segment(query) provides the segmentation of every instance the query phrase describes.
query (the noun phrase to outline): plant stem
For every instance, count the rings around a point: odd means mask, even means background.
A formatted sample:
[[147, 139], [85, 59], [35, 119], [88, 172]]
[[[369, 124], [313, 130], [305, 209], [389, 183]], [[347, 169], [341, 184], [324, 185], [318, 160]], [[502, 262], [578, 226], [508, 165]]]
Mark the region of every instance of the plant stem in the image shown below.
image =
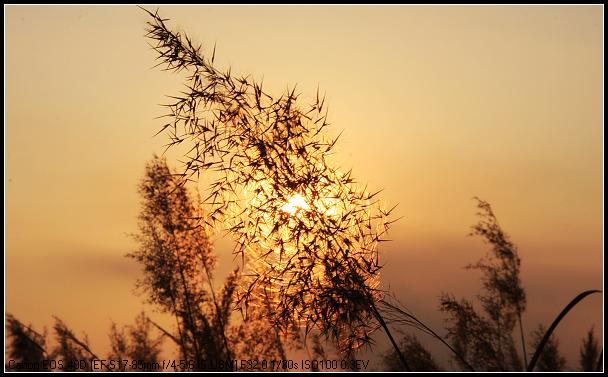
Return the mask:
[[394, 339], [388, 327], [383, 318], [377, 309], [375, 304], [376, 303], [372, 302], [372, 307], [374, 314], [387, 335], [393, 346], [403, 365], [406, 370], [410, 372], [411, 370], [405, 358]]
[[470, 371], [475, 372], [475, 369], [465, 360], [463, 356], [458, 353], [455, 349], [440, 336], [427, 326], [419, 320], [415, 319], [424, 329], [452, 351], [452, 352]]
[[421, 327], [414, 327], [424, 332], [431, 335], [438, 340], [448, 348], [470, 371], [475, 372], [475, 369], [465, 360], [463, 356], [458, 353], [454, 348], [428, 326], [423, 323], [423, 322], [413, 315], [409, 313], [390, 303], [383, 299], [381, 302], [384, 305], [400, 314], [414, 322]]
[[572, 300], [559, 314], [552, 323], [541, 340], [530, 362], [527, 367], [528, 373], [533, 371], [540, 356], [546, 344], [549, 340], [553, 332], [562, 319], [566, 316], [568, 312], [582, 300], [589, 295], [596, 293], [600, 293], [603, 291], [597, 290], [589, 290], [581, 293]]
[[523, 326], [522, 321], [521, 312], [518, 308], [518, 317], [520, 332], [522, 347], [523, 351], [524, 365], [524, 369], [528, 364], [527, 357], [527, 353], [524, 336]]
[[[179, 272], [181, 279], [182, 287], [183, 285], [186, 307], [186, 311], [187, 319], [189, 322], [189, 330], [192, 336], [192, 341], [196, 358], [198, 360], [202, 359], [202, 355], [200, 352], [199, 343], [196, 325], [194, 321], [192, 313], [193, 313], [190, 302], [190, 293], [186, 281], [184, 270], [180, 256], [180, 253], [177, 253], [177, 259]], [[172, 230], [171, 234], [173, 241], [173, 245], [177, 244], [175, 234]]]
[[209, 267], [205, 261], [204, 257], [201, 253], [201, 257], [203, 261], [204, 268], [207, 278], [208, 285], [209, 285], [214, 305], [215, 306], [217, 319], [221, 328], [221, 334], [224, 345], [228, 358], [231, 359], [233, 358], [232, 353], [229, 347], [228, 341], [226, 336], [225, 325], [223, 316], [224, 314], [218, 305], [215, 293], [212, 282], [212, 279]]

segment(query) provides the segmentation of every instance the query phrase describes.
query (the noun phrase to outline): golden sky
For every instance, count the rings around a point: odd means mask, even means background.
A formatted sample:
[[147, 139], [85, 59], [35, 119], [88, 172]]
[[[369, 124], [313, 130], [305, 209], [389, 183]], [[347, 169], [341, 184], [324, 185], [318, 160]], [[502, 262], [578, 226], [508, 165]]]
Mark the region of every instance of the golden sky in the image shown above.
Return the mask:
[[[603, 8], [598, 6], [458, 7], [385, 6], [381, 7], [235, 6], [227, 7], [161, 7], [160, 14], [208, 48], [217, 43], [216, 64], [264, 80], [265, 89], [276, 94], [297, 83], [304, 100], [314, 98], [317, 86], [327, 93], [332, 134], [343, 130], [337, 159], [372, 189], [384, 188], [384, 200], [399, 204], [397, 216], [404, 216], [391, 231], [392, 242], [382, 248], [385, 267], [383, 281], [409, 307], [437, 329], [443, 329], [437, 298], [443, 291], [471, 297], [478, 291], [478, 276], [461, 268], [484, 254], [484, 244], [466, 235], [476, 219], [473, 195], [490, 201], [502, 225], [519, 247], [524, 285], [528, 293], [528, 310], [523, 319], [529, 330], [541, 321], [547, 324], [578, 291], [603, 287], [603, 171]], [[53, 314], [62, 318], [79, 333], [86, 330], [94, 347], [107, 350], [110, 319], [122, 324], [132, 322], [143, 301], [132, 292], [139, 268], [123, 256], [135, 246], [128, 234], [136, 231], [139, 200], [136, 189], [146, 163], [167, 141], [162, 136], [152, 137], [161, 127], [162, 104], [180, 89], [183, 76], [153, 69], [155, 56], [144, 37], [145, 13], [133, 6], [111, 7], [7, 6], [5, 18], [5, 310], [38, 327], [51, 326]], [[575, 365], [580, 339], [592, 324], [602, 334], [602, 297], [596, 296], [581, 304], [557, 330], [570, 365]], [[230, 245], [224, 241], [218, 243], [222, 271], [230, 270]]]

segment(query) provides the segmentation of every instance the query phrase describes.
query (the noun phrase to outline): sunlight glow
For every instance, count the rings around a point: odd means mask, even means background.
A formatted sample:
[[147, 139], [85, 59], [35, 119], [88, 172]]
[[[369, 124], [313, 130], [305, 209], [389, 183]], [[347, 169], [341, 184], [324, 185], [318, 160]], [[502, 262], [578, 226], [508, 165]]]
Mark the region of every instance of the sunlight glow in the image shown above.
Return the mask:
[[296, 215], [302, 210], [310, 210], [310, 207], [302, 196], [298, 194], [292, 196], [286, 204], [281, 207], [281, 210], [288, 213], [292, 215]]

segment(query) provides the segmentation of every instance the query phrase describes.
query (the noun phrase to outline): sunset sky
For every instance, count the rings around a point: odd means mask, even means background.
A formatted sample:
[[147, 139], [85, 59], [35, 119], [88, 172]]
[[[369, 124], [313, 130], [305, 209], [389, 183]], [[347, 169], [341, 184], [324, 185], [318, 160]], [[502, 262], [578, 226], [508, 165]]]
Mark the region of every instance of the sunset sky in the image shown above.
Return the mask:
[[[519, 248], [529, 305], [523, 319], [528, 333], [540, 322], [548, 326], [567, 302], [582, 290], [603, 288], [603, 8], [598, 6], [446, 7], [239, 6], [185, 7], [162, 6], [159, 11], [171, 27], [183, 31], [210, 50], [216, 42], [215, 63], [223, 69], [264, 80], [266, 91], [279, 95], [296, 84], [303, 100], [314, 99], [318, 87], [327, 94], [333, 136], [343, 130], [336, 159], [363, 184], [368, 183], [371, 190], [383, 188], [383, 200], [397, 206], [397, 216], [403, 216], [390, 231], [391, 243], [382, 244], [383, 282], [412, 311], [444, 335], [443, 316], [438, 310], [438, 298], [444, 291], [471, 298], [479, 292], [479, 275], [462, 267], [479, 259], [488, 248], [478, 239], [466, 236], [476, 219], [475, 195], [491, 203], [500, 222]], [[108, 332], [112, 319], [119, 324], [131, 323], [141, 308], [162, 319], [133, 292], [140, 268], [124, 256], [136, 246], [129, 234], [136, 232], [140, 199], [136, 191], [147, 161], [167, 143], [165, 135], [153, 136], [162, 127], [163, 104], [181, 89], [184, 76], [155, 69], [155, 55], [143, 35], [147, 15], [137, 7], [5, 6], [5, 310], [38, 329], [52, 326], [52, 315], [60, 317], [79, 334], [86, 331], [93, 347], [105, 354], [109, 348]], [[602, 333], [603, 298], [596, 294], [578, 306], [556, 331], [570, 367], [576, 367], [581, 337], [593, 325], [599, 337]], [[231, 242], [219, 239], [220, 271], [232, 270]], [[168, 155], [171, 166], [180, 167], [176, 156]], [[382, 352], [386, 344], [382, 333], [378, 337]], [[429, 341], [431, 349], [443, 353], [443, 349]]]

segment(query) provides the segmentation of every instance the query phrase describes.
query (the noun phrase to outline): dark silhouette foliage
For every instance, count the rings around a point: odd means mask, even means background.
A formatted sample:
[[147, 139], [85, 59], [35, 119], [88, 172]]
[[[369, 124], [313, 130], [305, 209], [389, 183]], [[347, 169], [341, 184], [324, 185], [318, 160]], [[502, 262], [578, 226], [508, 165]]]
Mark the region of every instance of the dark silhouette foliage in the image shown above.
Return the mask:
[[191, 360], [228, 360], [233, 355], [226, 340], [225, 327], [228, 320], [226, 311], [221, 310], [214, 293], [211, 289], [211, 272], [215, 263], [212, 247], [205, 229], [200, 224], [197, 209], [193, 204], [183, 183], [179, 176], [172, 174], [163, 159], [156, 158], [146, 167], [146, 175], [140, 186], [140, 193], [143, 199], [140, 217], [140, 231], [135, 237], [139, 244], [139, 249], [128, 255], [143, 266], [144, 276], [138, 283], [149, 301], [176, 318], [177, 332], [174, 338], [178, 339], [182, 357]]
[[[407, 356], [409, 365], [412, 371], [427, 372], [441, 371], [442, 370], [438, 365], [431, 354], [420, 342], [417, 337], [411, 334], [408, 334], [402, 338], [399, 344], [402, 353]], [[390, 372], [403, 371], [403, 367], [398, 355], [397, 355], [393, 349], [383, 356], [382, 361], [383, 369]]]
[[285, 332], [295, 320], [308, 331], [314, 328], [337, 345], [341, 352], [350, 353], [371, 341], [371, 333], [380, 327], [389, 332], [375, 306], [383, 292], [378, 288], [380, 267], [377, 247], [388, 229], [390, 212], [380, 206], [376, 196], [357, 186], [350, 172], [341, 172], [329, 159], [337, 140], [329, 138], [324, 131], [327, 125], [325, 100], [317, 94], [316, 101], [306, 106], [300, 105], [295, 88], [276, 98], [265, 92], [262, 85], [248, 76], [234, 76], [229, 69], [222, 73], [214, 64], [215, 55], [195, 45], [187, 35], [172, 31], [158, 14], [147, 11], [151, 18], [148, 22], [147, 35], [161, 65], [167, 70], [188, 73], [185, 91], [167, 106], [169, 122], [161, 129], [171, 138], [168, 147], [187, 144], [183, 177], [198, 179], [201, 173], [210, 172], [217, 177], [208, 187], [209, 194], [204, 202], [211, 209], [206, 221], [217, 229], [226, 229], [236, 241], [235, 253], [241, 256], [246, 272], [237, 292], [239, 305], [246, 311], [255, 294], [269, 297], [273, 307], [271, 320]]
[[56, 345], [50, 355], [50, 359], [57, 360], [63, 360], [63, 366], [62, 371], [70, 372], [79, 371], [92, 371], [92, 365], [86, 362], [82, 363], [80, 362], [92, 359], [101, 359], [91, 350], [86, 334], [83, 340], [78, 338], [70, 328], [60, 319], [55, 316], [55, 323], [53, 327]]
[[125, 360], [146, 361], [134, 367], [131, 363], [120, 363], [115, 371], [128, 371], [151, 372], [160, 371], [152, 366], [160, 360], [162, 337], [153, 337], [152, 334], [153, 325], [143, 311], [136, 318], [134, 324], [120, 330], [117, 325], [113, 323], [110, 330], [111, 352], [107, 359], [112, 360]]
[[[274, 322], [268, 321], [272, 314], [269, 300], [258, 294], [255, 300], [248, 301], [250, 305], [255, 305], [255, 310], [245, 312], [241, 319], [235, 318], [235, 292], [242, 278], [238, 269], [228, 276], [220, 292], [215, 292], [213, 285], [213, 270], [216, 259], [204, 221], [205, 215], [192, 200], [183, 177], [170, 171], [164, 159], [155, 157], [147, 166], [145, 176], [140, 186], [140, 193], [143, 199], [140, 220], [140, 232], [136, 237], [140, 245], [139, 249], [129, 255], [144, 266], [144, 278], [138, 282], [150, 301], [175, 317], [177, 328], [175, 334], [165, 333], [179, 346], [182, 356], [190, 360], [207, 360], [256, 359], [263, 355], [271, 360], [286, 359], [284, 341], [291, 339], [296, 340], [299, 332], [292, 325], [288, 332], [280, 332]], [[199, 363], [202, 369], [219, 367], [219, 363]], [[229, 368], [233, 367], [232, 363], [224, 363]]]
[[483, 293], [478, 296], [483, 312], [478, 312], [471, 301], [465, 299], [457, 300], [452, 295], [444, 294], [440, 302], [440, 309], [448, 315], [449, 327], [448, 325], [449, 336], [456, 351], [466, 359], [476, 370], [497, 371], [514, 371], [523, 369], [522, 361], [518, 355], [512, 335], [517, 321], [521, 321], [521, 313], [525, 310], [526, 296], [519, 277], [520, 261], [515, 245], [510, 241], [508, 236], [501, 228], [489, 204], [481, 199], [476, 198], [478, 204], [480, 221], [472, 229], [471, 235], [479, 236], [493, 248], [485, 258], [467, 267], [482, 271]]
[[8, 352], [10, 357], [14, 362], [23, 366], [23, 367], [16, 370], [23, 372], [34, 371], [43, 371], [41, 361], [48, 357], [45, 349], [46, 345], [46, 336], [35, 331], [29, 326], [25, 325], [17, 319], [12, 314], [6, 314], [6, 325], [8, 345]]
[[[144, 9], [150, 15], [145, 34], [164, 70], [187, 74], [185, 89], [166, 106], [168, 120], [160, 129], [170, 138], [166, 149], [186, 146], [182, 170], [173, 172], [164, 158], [155, 157], [147, 166], [139, 190], [142, 199], [138, 233], [134, 237], [139, 246], [127, 256], [141, 265], [144, 274], [137, 284], [140, 293], [148, 302], [174, 319], [175, 326], [166, 330], [142, 312], [131, 325], [120, 328], [113, 323], [109, 333], [112, 348], [107, 360], [146, 360], [145, 365], [119, 364], [117, 371], [159, 371], [153, 364], [161, 359], [161, 344], [167, 338], [175, 345], [178, 358], [195, 361], [244, 360], [288, 360], [288, 351], [304, 347], [311, 359], [324, 360], [329, 357], [324, 346], [333, 346], [340, 359], [352, 362], [361, 346], [372, 346], [374, 331], [383, 330], [394, 347], [381, 358], [387, 371], [442, 371], [441, 367], [413, 333], [396, 342], [390, 327], [406, 326], [424, 333], [446, 345], [459, 367], [473, 371], [563, 371], [566, 365], [552, 331], [574, 305], [597, 290], [583, 292], [567, 305], [546, 332], [542, 324], [531, 334], [532, 358], [528, 364], [522, 316], [528, 302], [520, 277], [520, 258], [516, 247], [501, 227], [489, 203], [477, 198], [479, 221], [469, 234], [483, 239], [492, 249], [479, 261], [466, 267], [481, 272], [482, 290], [476, 300], [458, 299], [451, 294], [442, 294], [439, 309], [447, 315], [447, 337], [440, 336], [380, 287], [380, 264], [378, 248], [394, 221], [380, 203], [377, 194], [357, 185], [350, 171], [344, 173], [331, 159], [338, 138], [328, 137], [327, 105], [317, 89], [316, 100], [304, 105], [294, 87], [277, 97], [270, 94], [251, 76], [235, 76], [230, 69], [221, 72], [215, 64], [215, 46], [211, 52], [194, 43], [186, 34], [168, 29], [165, 18]], [[90, 346], [87, 337], [79, 338], [61, 319], [55, 318], [53, 348], [47, 345], [46, 334], [39, 334], [9, 314], [6, 318], [8, 357], [27, 366], [22, 371], [42, 371], [37, 361], [47, 358], [66, 360], [64, 371], [91, 371], [90, 363], [82, 367], [69, 361], [100, 359]], [[235, 252], [242, 264], [229, 275], [217, 291], [214, 287], [215, 256], [210, 234], [226, 230], [236, 243]], [[602, 353], [591, 329], [580, 348], [580, 368], [586, 372], [601, 368]], [[193, 371], [238, 371], [238, 365], [231, 363], [195, 363]], [[189, 182], [207, 182], [205, 199], [192, 200]], [[273, 363], [257, 370], [286, 371], [286, 363]], [[513, 335], [518, 329], [520, 339], [516, 342]], [[312, 353], [306, 341], [312, 338]]]
[[586, 372], [592, 372], [597, 371], [598, 360], [600, 359], [600, 350], [598, 342], [594, 335], [594, 331], [593, 326], [588, 332], [583, 340], [581, 345], [580, 350], [579, 362], [580, 370]]

